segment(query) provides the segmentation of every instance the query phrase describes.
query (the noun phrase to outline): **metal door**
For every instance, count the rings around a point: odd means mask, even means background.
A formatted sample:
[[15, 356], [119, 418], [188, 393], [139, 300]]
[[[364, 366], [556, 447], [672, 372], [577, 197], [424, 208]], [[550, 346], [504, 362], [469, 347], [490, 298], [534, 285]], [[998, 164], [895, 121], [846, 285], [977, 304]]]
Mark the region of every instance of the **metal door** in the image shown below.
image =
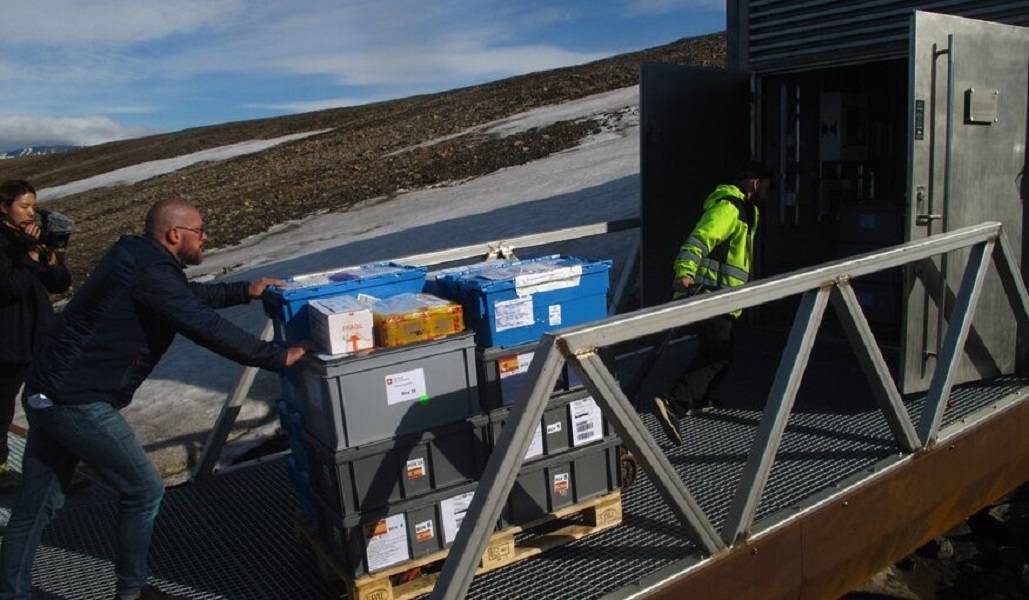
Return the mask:
[[[907, 240], [917, 240], [929, 235], [987, 221], [1001, 221], [1012, 246], [1020, 252], [1023, 248], [1021, 231], [1024, 213], [1021, 177], [1026, 164], [1027, 75], [1029, 71], [1029, 29], [952, 16], [916, 11], [911, 22], [909, 105]], [[948, 311], [952, 308], [967, 257], [966, 251], [914, 266], [905, 273], [905, 311], [902, 360], [902, 382], [905, 393], [927, 389], [945, 328]], [[1014, 371], [1018, 346], [1014, 316], [995, 272], [989, 273], [959, 372], [959, 382], [981, 379]]]
[[750, 80], [748, 74], [705, 68], [663, 64], [643, 64], [641, 68], [640, 104], [641, 134], [640, 163], [641, 177], [641, 299], [644, 307], [667, 301], [671, 296], [672, 264], [679, 247], [685, 240], [701, 213], [703, 201], [717, 184], [728, 182], [733, 172], [750, 155]]

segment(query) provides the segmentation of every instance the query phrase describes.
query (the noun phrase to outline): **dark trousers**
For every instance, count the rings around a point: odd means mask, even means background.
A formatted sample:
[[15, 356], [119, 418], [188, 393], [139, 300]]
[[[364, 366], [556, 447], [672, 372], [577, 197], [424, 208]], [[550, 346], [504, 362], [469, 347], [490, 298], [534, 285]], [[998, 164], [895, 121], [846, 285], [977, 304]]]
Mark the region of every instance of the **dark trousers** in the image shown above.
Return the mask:
[[0, 363], [0, 464], [6, 463], [9, 455], [8, 440], [8, 431], [14, 416], [18, 392], [24, 381], [29, 365]]
[[118, 598], [134, 598], [146, 582], [148, 553], [155, 519], [164, 493], [163, 481], [129, 426], [118, 410], [104, 402], [79, 405], [56, 405], [35, 408], [29, 404], [27, 390], [23, 403], [30, 425], [23, 466], [22, 485], [0, 547], [0, 599], [28, 599], [31, 594], [31, 575], [33, 558], [44, 529], [64, 502], [64, 492], [80, 459], [91, 466], [104, 481], [119, 492], [119, 519], [115, 568]]
[[726, 375], [733, 355], [733, 351], [735, 318], [728, 316], [719, 316], [695, 324], [686, 328], [686, 332], [697, 336], [698, 342], [697, 353], [687, 369], [680, 377], [672, 392], [673, 399], [687, 407], [698, 407], [710, 404], [712, 395]]

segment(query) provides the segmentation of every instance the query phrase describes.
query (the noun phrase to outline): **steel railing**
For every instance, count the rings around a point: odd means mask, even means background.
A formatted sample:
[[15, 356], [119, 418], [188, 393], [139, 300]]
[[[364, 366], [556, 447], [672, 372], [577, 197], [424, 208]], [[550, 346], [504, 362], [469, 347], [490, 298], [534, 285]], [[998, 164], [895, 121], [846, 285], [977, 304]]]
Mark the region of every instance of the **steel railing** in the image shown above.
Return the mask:
[[[533, 435], [564, 364], [571, 363], [623, 442], [632, 452], [703, 554], [712, 556], [747, 540], [826, 307], [832, 303], [902, 453], [915, 453], [934, 445], [991, 257], [1021, 328], [1029, 327], [1029, 298], [1013, 253], [999, 223], [990, 222], [742, 286], [622, 315], [545, 335], [527, 376], [534, 386], [515, 402], [433, 592], [434, 600], [464, 598], [516, 478]], [[706, 319], [796, 295], [803, 296], [724, 527], [718, 532], [648, 431], [618, 382], [597, 353], [601, 348], [696, 323]], [[910, 419], [850, 283], [853, 278], [909, 264], [965, 248], [971, 249], [918, 427]]]

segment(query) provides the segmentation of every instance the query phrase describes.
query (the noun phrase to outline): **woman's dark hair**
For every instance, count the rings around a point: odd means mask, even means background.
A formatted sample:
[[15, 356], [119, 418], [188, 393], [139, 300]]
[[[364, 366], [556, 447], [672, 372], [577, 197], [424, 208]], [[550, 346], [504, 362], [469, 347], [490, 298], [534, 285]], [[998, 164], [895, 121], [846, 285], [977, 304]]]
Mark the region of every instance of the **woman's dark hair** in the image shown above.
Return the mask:
[[13, 203], [15, 199], [27, 193], [36, 195], [36, 190], [30, 183], [24, 180], [8, 180], [0, 184], [0, 200], [4, 205], [9, 206]]

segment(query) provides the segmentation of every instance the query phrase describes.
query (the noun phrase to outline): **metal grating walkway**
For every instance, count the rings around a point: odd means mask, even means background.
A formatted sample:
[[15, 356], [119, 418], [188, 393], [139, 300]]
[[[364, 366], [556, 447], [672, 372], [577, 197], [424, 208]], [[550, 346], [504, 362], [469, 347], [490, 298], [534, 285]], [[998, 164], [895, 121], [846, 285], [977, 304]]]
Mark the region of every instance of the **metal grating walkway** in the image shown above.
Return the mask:
[[[151, 556], [152, 580], [166, 589], [196, 599], [338, 598], [342, 588], [321, 582], [306, 550], [296, 544], [289, 521], [297, 509], [287, 478], [285, 462], [280, 459], [216, 477], [211, 484], [198, 488], [188, 485], [168, 491], [158, 521]], [[693, 548], [653, 487], [643, 477], [625, 493], [625, 524], [530, 560], [476, 578], [470, 593], [473, 598], [506, 598], [597, 597], [614, 592], [693, 553]], [[759, 520], [789, 509], [805, 499], [896, 454], [885, 420], [872, 403], [844, 406], [801, 400], [791, 419], [759, 511]], [[44, 536], [33, 574], [38, 598], [109, 598], [113, 594], [113, 558], [116, 504], [112, 495], [95, 486], [72, 497]], [[681, 448], [666, 447], [672, 461], [718, 527], [724, 519], [761, 413], [759, 406], [720, 409], [687, 418], [683, 425], [687, 444]], [[958, 387], [944, 421], [949, 424], [988, 408], [1002, 398], [1029, 393], [1029, 379], [1010, 377]], [[0, 495], [0, 523], [6, 523], [13, 497]], [[651, 415], [642, 415], [658, 441], [665, 442]], [[916, 420], [923, 401], [917, 397], [907, 403]], [[20, 459], [21, 441], [14, 439], [14, 464]]]

